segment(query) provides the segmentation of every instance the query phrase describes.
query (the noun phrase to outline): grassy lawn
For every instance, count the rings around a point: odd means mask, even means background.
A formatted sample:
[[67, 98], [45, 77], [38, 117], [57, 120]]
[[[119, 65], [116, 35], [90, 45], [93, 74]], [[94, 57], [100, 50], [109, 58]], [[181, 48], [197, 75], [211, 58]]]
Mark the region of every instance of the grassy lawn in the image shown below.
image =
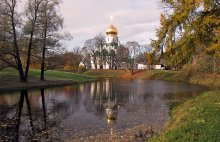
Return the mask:
[[[75, 73], [59, 71], [51, 70], [49, 70], [45, 72], [45, 77], [46, 79], [59, 80], [65, 80], [69, 81], [80, 82], [91, 81], [96, 79], [95, 77], [87, 76], [88, 75], [83, 75]], [[1, 71], [0, 70], [0, 74], [1, 80], [5, 81], [13, 79], [14, 80], [18, 80], [19, 78], [17, 70], [12, 69], [8, 68], [9, 69], [5, 69]], [[29, 78], [32, 79], [40, 78], [40, 70], [30, 70], [29, 74]]]
[[[96, 79], [95, 77], [87, 76], [88, 75], [83, 75], [75, 73], [70, 72], [58, 71], [53, 70], [49, 70], [45, 72], [45, 77], [48, 79], [63, 80], [67, 80], [71, 81], [80, 82], [91, 81]], [[30, 72], [30, 76], [32, 77], [39, 78], [40, 76], [40, 70], [31, 70]]]
[[151, 142], [206, 142], [219, 142], [220, 140], [220, 91], [211, 91], [203, 94], [180, 105], [172, 110], [172, 119], [167, 126], [166, 126], [164, 131], [158, 136], [153, 137], [150, 141]]
[[[66, 81], [83, 82], [90, 81], [94, 80], [98, 78], [139, 78], [155, 80], [156, 79], [160, 80], [173, 81], [179, 81], [186, 82], [203, 85], [210, 87], [216, 88], [220, 88], [220, 75], [204, 74], [197, 74], [189, 75], [179, 71], [156, 70], [137, 70], [135, 71], [133, 77], [131, 74], [129, 70], [89, 70], [81, 74], [80, 74], [69, 72], [50, 70], [49, 70], [45, 72], [45, 76], [46, 80], [61, 80]], [[16, 81], [20, 81], [19, 80], [18, 72], [13, 69], [9, 68], [0, 71], [0, 83]], [[30, 70], [29, 76], [29, 80], [34, 79], [39, 79], [40, 77], [40, 70]]]

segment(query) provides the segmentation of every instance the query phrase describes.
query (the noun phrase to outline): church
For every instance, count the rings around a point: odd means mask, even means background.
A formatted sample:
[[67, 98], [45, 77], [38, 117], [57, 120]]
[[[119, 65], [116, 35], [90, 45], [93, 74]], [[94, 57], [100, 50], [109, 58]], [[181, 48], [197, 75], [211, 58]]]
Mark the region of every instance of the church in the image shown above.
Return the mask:
[[[117, 28], [112, 24], [110, 24], [106, 31], [105, 44], [103, 47], [95, 49], [98, 50], [99, 50], [100, 56], [96, 57], [96, 59], [91, 59], [91, 65], [92, 69], [116, 69], [118, 68], [118, 64], [116, 59], [117, 49], [119, 47], [118, 32]], [[93, 58], [92, 56], [91, 58]], [[95, 64], [94, 62], [95, 60]]]

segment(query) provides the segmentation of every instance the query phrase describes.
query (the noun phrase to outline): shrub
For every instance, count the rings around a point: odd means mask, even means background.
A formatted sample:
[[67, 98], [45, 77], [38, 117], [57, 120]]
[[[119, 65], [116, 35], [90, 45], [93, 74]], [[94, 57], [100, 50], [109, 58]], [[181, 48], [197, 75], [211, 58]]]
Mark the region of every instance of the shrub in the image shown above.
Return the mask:
[[80, 74], [87, 71], [89, 69], [87, 69], [83, 66], [79, 66], [78, 71], [77, 69], [77, 73], [81, 73]]

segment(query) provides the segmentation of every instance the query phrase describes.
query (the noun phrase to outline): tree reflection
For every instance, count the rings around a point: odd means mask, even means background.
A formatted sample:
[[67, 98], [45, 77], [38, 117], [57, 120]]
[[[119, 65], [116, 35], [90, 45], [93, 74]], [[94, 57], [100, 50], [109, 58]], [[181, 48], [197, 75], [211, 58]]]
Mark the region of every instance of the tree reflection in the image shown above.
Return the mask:
[[23, 107], [24, 97], [26, 93], [27, 96], [27, 90], [22, 90], [20, 93], [20, 97], [18, 106], [16, 114], [16, 130], [15, 128], [16, 132], [16, 139], [14, 140], [18, 141], [19, 139], [19, 131], [20, 125], [21, 115]]
[[45, 129], [47, 139], [49, 139], [48, 133], [46, 129], [47, 129], [47, 120], [46, 109], [45, 100], [44, 89], [41, 89], [41, 93], [42, 103], [43, 112], [44, 124], [44, 131]]
[[[44, 123], [44, 129], [40, 129], [41, 127], [39, 123], [38, 124], [40, 117], [41, 115], [37, 115], [37, 116], [33, 121], [33, 116], [31, 104], [28, 96], [28, 92], [29, 91], [25, 90], [20, 91], [20, 95], [19, 100], [16, 108], [15, 115], [12, 116], [14, 117], [8, 117], [9, 111], [12, 109], [7, 108], [3, 111], [7, 112], [3, 114], [4, 116], [1, 115], [1, 118], [0, 118], [2, 122], [0, 126], [0, 141], [31, 141], [39, 136], [41, 136], [41, 140], [43, 139], [48, 140], [48, 134], [46, 130], [48, 130], [47, 125], [47, 119], [45, 102], [44, 89], [42, 89], [41, 92], [42, 103], [42, 107]], [[30, 122], [29, 129], [27, 123], [23, 122], [25, 121], [29, 121]], [[42, 137], [45, 132], [46, 132], [46, 138]], [[26, 106], [27, 112], [26, 112], [24, 108], [25, 108]], [[26, 119], [26, 116], [28, 116], [28, 119]], [[35, 124], [34, 126], [34, 122], [35, 120]]]

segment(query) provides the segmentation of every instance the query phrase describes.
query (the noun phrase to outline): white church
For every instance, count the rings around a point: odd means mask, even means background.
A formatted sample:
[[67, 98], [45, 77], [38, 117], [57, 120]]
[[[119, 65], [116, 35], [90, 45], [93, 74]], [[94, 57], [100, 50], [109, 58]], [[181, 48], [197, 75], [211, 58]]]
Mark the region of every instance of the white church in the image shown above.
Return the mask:
[[[90, 59], [91, 65], [90, 67], [93, 69], [124, 69], [129, 68], [126, 63], [122, 62], [123, 63], [119, 63], [116, 59], [117, 49], [118, 49], [120, 45], [118, 37], [118, 29], [111, 23], [109, 27], [108, 27], [106, 31], [105, 44], [103, 47], [96, 48], [96, 52], [97, 51], [100, 53], [99, 56], [94, 56], [96, 57], [91, 56], [91, 61]], [[149, 66], [145, 64], [141, 63], [135, 63], [134, 69], [149, 69]], [[162, 69], [164, 68], [160, 65], [155, 65], [154, 64], [153, 69]], [[81, 61], [79, 65], [79, 66], [83, 66], [85, 67], [84, 63]]]
[[[97, 50], [100, 50], [100, 53], [106, 55], [101, 55], [100, 57], [96, 57], [96, 62], [95, 64], [93, 59], [91, 59], [91, 65], [92, 69], [116, 69], [118, 68], [118, 64], [116, 60], [115, 61], [115, 57], [117, 50], [117, 49], [119, 45], [118, 35], [118, 31], [116, 27], [112, 24], [107, 28], [106, 32], [105, 45]], [[103, 52], [104, 51], [106, 52]]]

